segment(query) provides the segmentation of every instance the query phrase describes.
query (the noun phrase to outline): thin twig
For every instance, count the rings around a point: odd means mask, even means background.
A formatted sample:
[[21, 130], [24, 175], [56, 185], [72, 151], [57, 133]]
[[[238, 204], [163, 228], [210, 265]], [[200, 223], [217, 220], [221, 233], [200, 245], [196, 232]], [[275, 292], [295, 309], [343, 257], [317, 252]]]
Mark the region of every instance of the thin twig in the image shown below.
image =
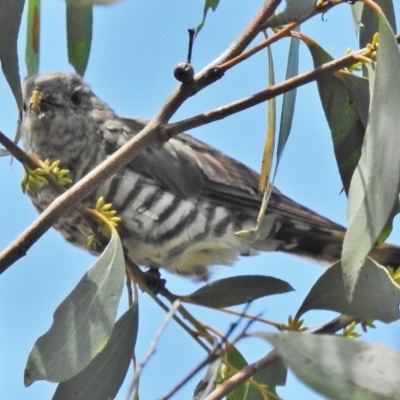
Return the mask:
[[[248, 365], [230, 378], [225, 381], [220, 385], [208, 396], [203, 400], [220, 400], [222, 399], [240, 385], [260, 371], [268, 367], [279, 360], [280, 357], [276, 350], [273, 350], [259, 360], [253, 363]], [[334, 333], [342, 329], [355, 321], [358, 322], [358, 318], [343, 315], [335, 319], [328, 324], [312, 333], [313, 334], [323, 334]], [[306, 335], [311, 333], [302, 333]]]
[[[168, 400], [175, 394], [195, 375], [203, 368], [208, 365], [212, 363], [219, 358], [225, 353], [227, 352], [226, 347], [222, 347], [228, 342], [228, 338], [240, 323], [243, 319], [251, 303], [247, 303], [243, 311], [243, 315], [239, 316], [238, 320], [230, 326], [227, 332], [222, 338], [222, 340], [215, 345], [209, 355], [201, 362], [189, 373], [174, 387], [165, 395], [158, 400]], [[248, 321], [243, 329], [235, 340], [231, 344], [231, 345], [235, 344], [238, 340], [244, 336], [246, 332], [254, 321]]]
[[348, 67], [358, 61], [357, 55], [365, 50], [360, 50], [359, 52], [347, 55], [324, 64], [319, 67], [275, 85], [265, 90], [256, 93], [252, 95], [223, 106], [202, 113], [190, 118], [165, 125], [162, 127], [163, 133], [161, 134], [171, 137], [181, 132], [201, 126], [205, 124], [219, 120], [259, 104], [286, 92], [316, 80], [324, 76], [329, 75], [341, 69]]
[[166, 316], [164, 320], [156, 332], [143, 359], [143, 361], [137, 364], [135, 374], [135, 376], [128, 393], [126, 397], [126, 400], [130, 397], [133, 391], [137, 386], [139, 381], [140, 375], [144, 367], [155, 352], [157, 344], [161, 336], [165, 330], [168, 324], [175, 314], [180, 305], [180, 301], [176, 300], [172, 305]]
[[[145, 275], [141, 269], [137, 265], [133, 263], [128, 259], [125, 260], [128, 272], [131, 278], [134, 282], [139, 284], [140, 288], [148, 294], [165, 312], [169, 313], [169, 307], [163, 303], [159, 297], [153, 293], [153, 291], [147, 286], [146, 282]], [[208, 353], [210, 351], [206, 344], [201, 341], [196, 333], [192, 330], [174, 313], [173, 319]]]

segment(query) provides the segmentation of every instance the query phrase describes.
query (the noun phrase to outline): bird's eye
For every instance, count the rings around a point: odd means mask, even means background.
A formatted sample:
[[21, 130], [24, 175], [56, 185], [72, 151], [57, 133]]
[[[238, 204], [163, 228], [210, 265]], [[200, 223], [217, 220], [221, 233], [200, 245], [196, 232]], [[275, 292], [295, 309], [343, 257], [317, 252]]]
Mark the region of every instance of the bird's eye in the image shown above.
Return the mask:
[[81, 103], [81, 93], [77, 91], [76, 91], [71, 94], [71, 98], [70, 98], [72, 103], [76, 106], [80, 105]]
[[23, 104], [23, 112], [26, 112], [27, 110], [27, 106], [25, 102]]

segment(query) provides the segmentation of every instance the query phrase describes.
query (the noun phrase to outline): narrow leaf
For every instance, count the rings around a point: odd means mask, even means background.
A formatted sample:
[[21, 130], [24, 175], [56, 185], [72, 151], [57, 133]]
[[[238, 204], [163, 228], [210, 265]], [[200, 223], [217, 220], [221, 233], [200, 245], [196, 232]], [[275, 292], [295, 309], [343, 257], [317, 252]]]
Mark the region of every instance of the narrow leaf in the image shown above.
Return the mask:
[[330, 335], [316, 335], [296, 333], [282, 333], [278, 334], [266, 333], [264, 337], [273, 344], [287, 366], [293, 371], [296, 376], [313, 389], [331, 399], [340, 399], [363, 400], [369, 399], [390, 400], [398, 400], [400, 391], [400, 382], [398, 376], [400, 361], [400, 352], [382, 345], [352, 340]]
[[378, 265], [372, 259], [367, 258], [361, 269], [360, 273], [353, 296], [353, 300], [350, 304], [347, 298], [342, 274], [341, 263], [337, 262], [327, 270], [317, 281], [307, 295], [298, 311], [297, 316], [300, 316], [306, 312], [313, 309], [320, 309], [336, 311], [343, 314], [350, 315], [366, 319], [378, 320], [388, 323], [399, 319], [400, 288], [390, 277], [386, 269]]
[[109, 243], [104, 251], [83, 277], [79, 283], [55, 311], [52, 325], [48, 331], [36, 341], [29, 355], [25, 371], [25, 385], [28, 386], [37, 380], [44, 379], [53, 382], [63, 382], [73, 377], [83, 370], [104, 347], [107, 343], [113, 329], [119, 301], [123, 287], [125, 274], [123, 252], [121, 243], [117, 234], [113, 233]]
[[0, 61], [4, 75], [11, 89], [17, 104], [19, 110], [22, 110], [22, 105], [23, 101], [20, 81], [19, 66], [17, 47], [17, 42], [18, 36], [24, 4], [24, 0], [0, 0]]
[[114, 399], [126, 376], [132, 357], [136, 341], [138, 328], [138, 307], [136, 302], [130, 308], [116, 323], [111, 336], [106, 346], [93, 360], [86, 368], [73, 378], [58, 385], [52, 400], [63, 400], [68, 399], [81, 400], [85, 400], [89, 399], [93, 400]]
[[92, 4], [81, 4], [74, 2], [67, 2], [67, 11], [66, 9], [67, 22], [68, 59], [75, 69], [77, 73], [83, 76], [85, 72], [90, 54], [92, 35], [93, 13]]
[[351, 8], [353, 16], [353, 26], [356, 33], [357, 34], [359, 33], [360, 25], [363, 11], [364, 3], [362, 2], [357, 2], [351, 6]]
[[25, 60], [27, 68], [27, 75], [30, 76], [37, 74], [39, 70], [39, 62], [40, 40], [40, 0], [29, 0], [28, 5], [27, 28], [27, 34], [25, 54]]
[[[262, 162], [259, 180], [259, 186], [258, 188], [259, 192], [264, 192], [266, 188], [270, 181], [271, 172], [273, 159], [273, 153], [275, 145], [276, 117], [276, 100], [277, 99], [273, 98], [268, 101], [268, 122], [267, 131], [263, 153]], [[268, 60], [269, 82], [269, 87], [272, 87], [275, 83], [273, 59], [272, 53], [270, 47], [268, 47]], [[263, 214], [260, 220], [261, 221]]]
[[[292, 125], [295, 107], [297, 91], [296, 89], [286, 92], [285, 92], [283, 97], [279, 136], [277, 150], [277, 158], [273, 181], [274, 181], [282, 155], [290, 133]], [[299, 47], [300, 41], [295, 38], [291, 38], [289, 52], [286, 74], [286, 80], [298, 75], [299, 57]], [[300, 26], [295, 29], [295, 31], [300, 32]]]
[[276, 294], [284, 293], [294, 290], [289, 284], [277, 278], [254, 275], [250, 276], [240, 276], [218, 280], [210, 283], [197, 290], [189, 295], [180, 297], [182, 301], [191, 302], [196, 304], [214, 308], [221, 308], [228, 307], [249, 302], [261, 297]]
[[[350, 74], [343, 73], [334, 75], [325, 76], [317, 80], [318, 89], [321, 101], [331, 133], [335, 155], [344, 189], [348, 194], [351, 179], [360, 157], [362, 144], [365, 133], [369, 104], [364, 100], [368, 99], [368, 84], [366, 80]], [[306, 37], [305, 41], [312, 55], [315, 68], [334, 59], [315, 42]]]
[[196, 31], [196, 37], [200, 32], [201, 30], [204, 26], [207, 14], [210, 8], [214, 11], [217, 9], [220, 0], [205, 0], [203, 12], [203, 18], [200, 24], [197, 26]]
[[345, 236], [342, 255], [342, 265], [346, 291], [351, 300], [362, 265], [366, 257], [385, 228], [390, 224], [390, 220], [398, 209], [398, 195], [400, 183], [400, 137], [397, 130], [400, 125], [400, 114], [397, 106], [400, 102], [400, 55], [394, 35], [387, 21], [383, 15], [379, 15], [380, 38], [375, 77], [373, 85], [369, 119], [360, 160], [352, 178], [349, 193], [348, 218], [348, 229]]

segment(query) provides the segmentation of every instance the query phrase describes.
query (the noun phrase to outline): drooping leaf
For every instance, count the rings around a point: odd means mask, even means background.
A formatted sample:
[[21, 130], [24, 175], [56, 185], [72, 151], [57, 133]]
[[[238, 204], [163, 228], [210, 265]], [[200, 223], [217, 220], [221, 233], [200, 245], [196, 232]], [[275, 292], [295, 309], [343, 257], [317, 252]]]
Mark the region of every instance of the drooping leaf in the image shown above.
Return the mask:
[[22, 110], [22, 105], [23, 101], [20, 81], [19, 66], [17, 47], [17, 41], [24, 4], [24, 0], [0, 0], [0, 61], [4, 75], [11, 89], [17, 104], [18, 110]]
[[[284, 149], [290, 133], [294, 114], [297, 90], [295, 89], [284, 93], [282, 104], [282, 108], [279, 135], [277, 149], [276, 165], [273, 182], [274, 181]], [[299, 57], [299, 47], [300, 41], [295, 38], [291, 38], [289, 52], [286, 74], [286, 80], [298, 75]], [[300, 32], [300, 26], [295, 29], [295, 31]]]
[[400, 183], [400, 137], [397, 130], [400, 125], [400, 116], [397, 105], [400, 101], [400, 55], [394, 35], [384, 15], [379, 14], [379, 32], [380, 36], [375, 77], [370, 89], [371, 95], [371, 102], [369, 120], [363, 145], [361, 157], [352, 178], [349, 193], [348, 218], [348, 227], [343, 244], [342, 261], [343, 274], [347, 294], [351, 299], [362, 266], [365, 258], [378, 239], [385, 228], [390, 225], [391, 220], [398, 209], [398, 195]]
[[400, 392], [400, 382], [398, 375], [400, 360], [400, 353], [394, 349], [382, 345], [358, 341], [330, 335], [317, 335], [297, 333], [265, 333], [265, 338], [271, 342], [283, 359], [285, 364], [291, 369], [298, 378], [318, 392], [332, 399], [339, 399], [364, 400], [368, 399], [391, 400], [397, 400]]
[[[277, 99], [273, 98], [268, 101], [268, 109], [267, 116], [268, 114], [267, 130], [264, 148], [263, 153], [262, 162], [259, 180], [259, 186], [258, 188], [259, 192], [264, 192], [266, 188], [270, 181], [273, 158], [273, 154], [275, 146], [276, 120], [276, 100]], [[269, 86], [272, 87], [275, 83], [274, 69], [272, 52], [270, 47], [268, 47], [268, 64], [269, 82]], [[263, 215], [260, 217], [263, 218]]]
[[25, 54], [25, 60], [27, 68], [27, 75], [30, 76], [37, 74], [39, 70], [40, 32], [40, 0], [29, 0], [28, 5], [27, 28], [27, 36]]
[[90, 53], [92, 37], [93, 12], [93, 8], [92, 4], [80, 4], [74, 1], [70, 2], [67, 2], [67, 7], [66, 11], [67, 23], [68, 59], [71, 64], [79, 75], [83, 76], [85, 72], [87, 65]]
[[[330, 128], [334, 149], [335, 155], [344, 189], [347, 194], [350, 184], [351, 178], [359, 160], [361, 153], [361, 149], [365, 133], [368, 110], [368, 84], [366, 80], [350, 74], [340, 73], [340, 74], [324, 76], [317, 80], [318, 89], [321, 101], [328, 124]], [[325, 63], [334, 60], [331, 56], [315, 42], [306, 37], [305, 41], [313, 58], [314, 65], [316, 68]]]
[[117, 234], [113, 233], [109, 243], [104, 251], [65, 300], [59, 305], [54, 314], [52, 325], [48, 331], [36, 341], [29, 355], [25, 371], [25, 385], [28, 386], [34, 382], [43, 379], [53, 382], [62, 382], [72, 378], [88, 366], [95, 356], [103, 350], [113, 330], [119, 301], [123, 288], [125, 273], [123, 252], [121, 243]]
[[352, 12], [353, 16], [353, 26], [356, 33], [357, 34], [359, 33], [360, 25], [363, 11], [364, 3], [362, 2], [355, 2], [351, 7]]
[[201, 22], [197, 27], [196, 30], [196, 37], [200, 32], [201, 30], [204, 26], [207, 14], [210, 8], [213, 12], [214, 11], [217, 9], [220, 0], [205, 0], [203, 12], [203, 18]]
[[348, 302], [342, 275], [341, 263], [337, 262], [327, 270], [317, 281], [307, 295], [298, 311], [297, 315], [300, 316], [306, 312], [313, 309], [320, 309], [336, 311], [343, 314], [350, 315], [366, 319], [378, 320], [388, 323], [399, 319], [400, 288], [390, 277], [386, 269], [378, 265], [372, 259], [367, 258], [361, 269], [354, 293], [352, 303]]
[[209, 283], [191, 294], [181, 297], [182, 301], [190, 302], [196, 304], [214, 308], [221, 308], [228, 307], [249, 302], [261, 297], [276, 294], [284, 293], [294, 290], [289, 284], [279, 279], [271, 277], [254, 275], [250, 276], [240, 276], [223, 279]]
[[85, 400], [89, 399], [93, 400], [114, 399], [126, 376], [132, 357], [136, 341], [138, 328], [138, 306], [135, 302], [126, 313], [122, 315], [115, 325], [110, 338], [106, 346], [93, 360], [88, 366], [77, 375], [69, 380], [59, 384], [53, 397], [52, 400], [63, 400], [68, 399], [81, 400]]

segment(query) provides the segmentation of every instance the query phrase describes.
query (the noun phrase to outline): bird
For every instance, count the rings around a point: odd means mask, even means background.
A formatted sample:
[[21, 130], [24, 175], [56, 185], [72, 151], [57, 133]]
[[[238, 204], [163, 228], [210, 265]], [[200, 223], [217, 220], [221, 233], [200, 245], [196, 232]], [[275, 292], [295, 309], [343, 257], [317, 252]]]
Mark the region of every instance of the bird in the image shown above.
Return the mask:
[[[183, 132], [166, 142], [149, 147], [118, 172], [104, 182], [82, 202], [91, 208], [101, 196], [111, 204], [121, 218], [118, 228], [126, 258], [139, 266], [161, 269], [197, 280], [208, 280], [214, 265], [231, 265], [241, 256], [253, 255], [265, 251], [279, 251], [330, 264], [340, 259], [346, 228], [295, 202], [274, 187], [257, 240], [251, 242], [242, 240], [234, 233], [254, 228], [261, 203], [258, 187], [259, 174], [253, 170], [209, 145]], [[23, 110], [19, 128], [26, 152], [42, 160], [59, 161], [61, 167], [68, 170], [73, 185], [116, 151], [146, 126], [145, 119], [120, 117], [94, 93], [89, 85], [81, 76], [71, 73], [50, 72], [32, 76], [26, 79], [23, 86]], [[54, 225], [69, 243], [86, 249], [91, 228], [77, 211], [72, 210], [60, 218]], [[399, 266], [400, 248], [393, 245], [384, 245], [371, 250], [371, 256], [382, 265]], [[50, 185], [44, 185], [37, 191], [29, 195], [38, 212], [43, 212], [58, 195]]]

